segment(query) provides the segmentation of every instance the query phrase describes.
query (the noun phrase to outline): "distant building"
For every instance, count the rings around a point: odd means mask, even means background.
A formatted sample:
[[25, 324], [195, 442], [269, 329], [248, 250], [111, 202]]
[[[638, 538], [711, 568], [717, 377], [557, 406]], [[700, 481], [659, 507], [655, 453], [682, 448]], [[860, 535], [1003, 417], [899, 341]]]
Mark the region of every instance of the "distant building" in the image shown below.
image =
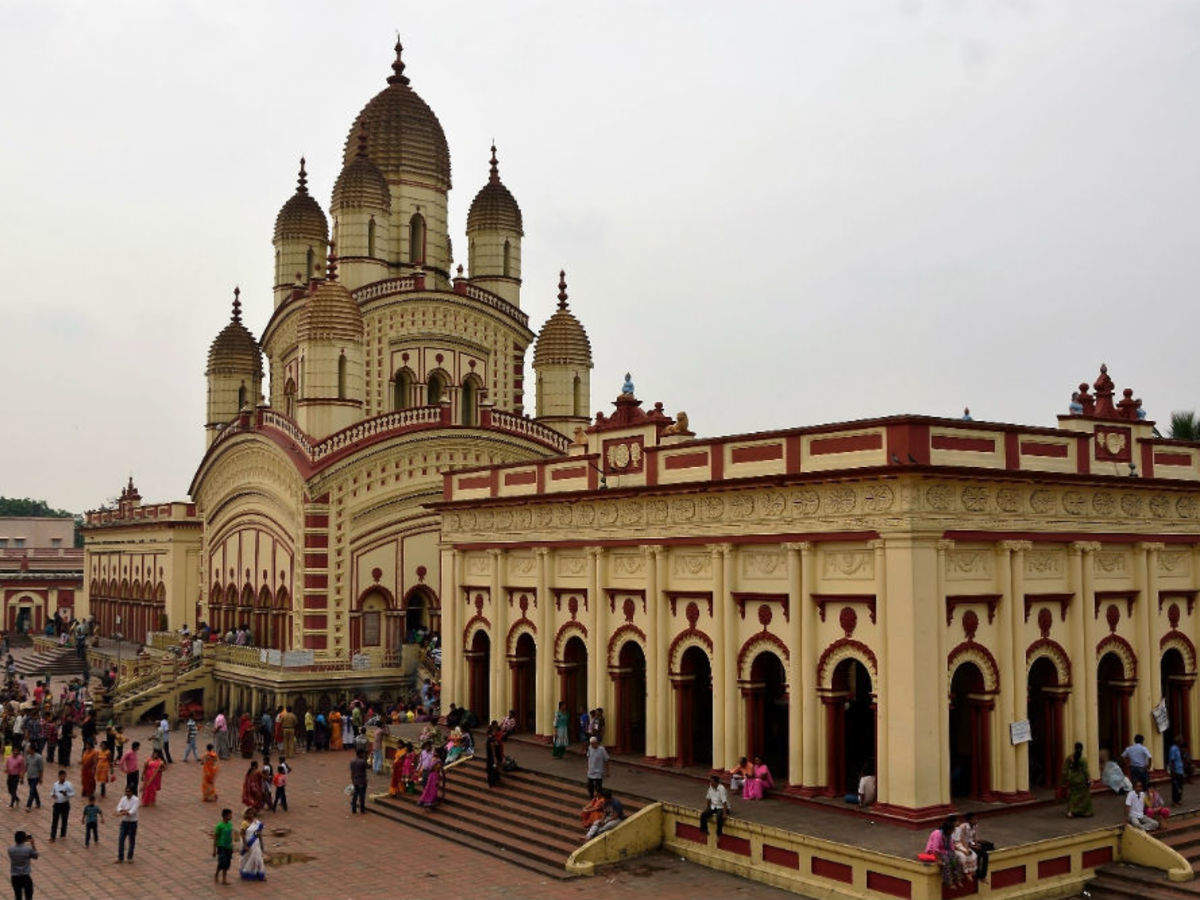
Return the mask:
[[40, 631], [57, 610], [69, 620], [75, 613], [82, 580], [84, 550], [74, 547], [74, 519], [62, 517], [0, 517], [0, 596], [3, 602], [3, 626], [4, 631], [26, 633]]

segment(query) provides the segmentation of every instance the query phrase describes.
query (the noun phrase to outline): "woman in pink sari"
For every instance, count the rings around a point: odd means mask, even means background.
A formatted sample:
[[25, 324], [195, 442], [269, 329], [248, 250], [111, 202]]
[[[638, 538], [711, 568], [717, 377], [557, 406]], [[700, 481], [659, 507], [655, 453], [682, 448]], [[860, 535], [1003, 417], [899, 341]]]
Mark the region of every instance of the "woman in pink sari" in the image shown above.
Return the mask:
[[762, 761], [761, 757], [755, 756], [753, 760], [753, 772], [745, 778], [743, 789], [743, 800], [758, 800], [763, 798], [765, 790], [774, 788], [773, 779], [768, 768]]
[[156, 796], [162, 785], [162, 774], [165, 764], [160, 751], [155, 750], [144, 766], [140, 799], [142, 806], [151, 806], [155, 804]]
[[424, 789], [418, 801], [419, 805], [431, 810], [444, 796], [445, 777], [443, 769], [444, 761], [444, 750], [439, 748], [433, 760], [427, 776]]

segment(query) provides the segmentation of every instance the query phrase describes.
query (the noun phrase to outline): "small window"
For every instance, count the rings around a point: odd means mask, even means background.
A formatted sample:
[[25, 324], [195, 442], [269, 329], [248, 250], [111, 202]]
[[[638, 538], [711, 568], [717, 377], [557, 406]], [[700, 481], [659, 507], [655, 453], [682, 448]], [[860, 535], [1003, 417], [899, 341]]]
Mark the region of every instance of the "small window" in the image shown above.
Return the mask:
[[244, 382], [239, 386], [238, 393], [238, 410], [241, 411], [245, 406], [247, 401], [246, 388]]
[[582, 381], [579, 375], [575, 375], [573, 382], [573, 394], [574, 416], [588, 416], [586, 408], [587, 402], [582, 389]]
[[25, 547], [26, 543], [26, 538], [14, 538], [13, 541], [13, 546], [17, 548], [21, 548]]
[[510, 243], [506, 240], [503, 246], [502, 275], [506, 277], [510, 277]]
[[477, 390], [475, 385], [469, 380], [463, 382], [460, 395], [461, 403], [461, 424], [465, 426], [473, 426], [475, 423], [475, 409], [477, 401]]
[[294, 380], [289, 379], [286, 384], [284, 390], [284, 400], [285, 414], [290, 418], [295, 418], [295, 407], [296, 385]]
[[0, 538], [0, 548], [6, 548], [9, 543], [7, 538]]
[[368, 241], [367, 256], [373, 258], [375, 255], [376, 225], [373, 217], [368, 224]]
[[338, 363], [337, 380], [338, 399], [346, 399], [346, 378], [347, 362], [344, 354], [339, 357]]
[[410, 221], [410, 257], [413, 265], [424, 265], [426, 252], [426, 231], [423, 217], [418, 213], [413, 215]]
[[51, 547], [62, 547], [62, 538], [51, 538]]
[[413, 378], [408, 369], [403, 369], [395, 375], [393, 391], [393, 408], [398, 411], [408, 408], [413, 405]]

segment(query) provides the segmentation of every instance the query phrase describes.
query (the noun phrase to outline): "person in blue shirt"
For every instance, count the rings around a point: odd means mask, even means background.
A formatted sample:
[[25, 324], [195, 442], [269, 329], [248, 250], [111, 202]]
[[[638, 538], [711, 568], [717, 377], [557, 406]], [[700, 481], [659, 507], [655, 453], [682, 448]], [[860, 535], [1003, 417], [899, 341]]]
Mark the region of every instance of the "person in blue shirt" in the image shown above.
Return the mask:
[[1171, 801], [1173, 806], [1179, 805], [1182, 800], [1183, 792], [1183, 782], [1185, 774], [1184, 753], [1186, 741], [1180, 736], [1173, 741], [1168, 753], [1168, 771], [1171, 781], [1172, 797]]
[[1149, 775], [1151, 760], [1151, 753], [1144, 743], [1144, 736], [1138, 733], [1134, 738], [1134, 743], [1128, 747], [1122, 752], [1122, 756], [1128, 761], [1130, 768], [1130, 779], [1135, 782], [1140, 781], [1144, 787], [1149, 785]]

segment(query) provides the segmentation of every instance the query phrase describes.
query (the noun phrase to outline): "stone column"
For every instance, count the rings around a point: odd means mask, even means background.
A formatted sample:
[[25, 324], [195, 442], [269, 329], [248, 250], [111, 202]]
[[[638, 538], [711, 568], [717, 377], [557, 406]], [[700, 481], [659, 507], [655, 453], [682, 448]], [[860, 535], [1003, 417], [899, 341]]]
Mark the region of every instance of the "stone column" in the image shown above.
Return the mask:
[[726, 725], [725, 742], [725, 769], [732, 765], [740, 755], [740, 749], [745, 743], [745, 731], [729, 725], [738, 721], [738, 703], [739, 697], [737, 663], [739, 648], [737, 638], [737, 620], [730, 595], [735, 586], [736, 547], [730, 545], [723, 545], [723, 575], [724, 589], [720, 598], [714, 597], [714, 602], [723, 605], [726, 613], [724, 621], [722, 665], [725, 690], [723, 695], [724, 715]]
[[[887, 692], [882, 689], [888, 669], [888, 650], [885, 641], [880, 641], [876, 651], [878, 674], [872, 686], [876, 699], [876, 745], [872, 754], [876, 764], [877, 791], [888, 781], [890, 761], [890, 754], [880, 754], [879, 748], [887, 746], [888, 734], [888, 724], [887, 711], [889, 699]], [[876, 621], [879, 633], [886, 635], [888, 617], [886, 545], [884, 540], [880, 539], [868, 543], [874, 555], [873, 563], [876, 586]]]
[[647, 607], [646, 636], [647, 697], [646, 710], [647, 719], [646, 736], [646, 756], [653, 760], [669, 754], [659, 746], [658, 699], [657, 695], [660, 670], [665, 673], [669, 664], [664, 643], [665, 635], [660, 633], [657, 601], [657, 559], [652, 546], [645, 545], [641, 548], [646, 564], [645, 594]]
[[491, 572], [490, 593], [492, 600], [492, 627], [490, 710], [489, 719], [498, 720], [504, 717], [507, 711], [506, 701], [508, 684], [507, 653], [506, 643], [508, 599], [503, 595], [502, 580], [503, 552], [494, 548], [487, 551], [491, 559]]
[[451, 702], [460, 703], [457, 668], [462, 652], [461, 628], [458, 624], [458, 614], [461, 608], [454, 564], [455, 551], [450, 547], [443, 545], [440, 549], [439, 585], [442, 611], [441, 633], [443, 658], [442, 663], [441, 710], [445, 715]]
[[[939, 715], [939, 741], [944, 753], [948, 751], [950, 743], [949, 722], [949, 686], [950, 674], [948, 670], [948, 632], [944, 617], [946, 605], [945, 575], [947, 554], [954, 546], [954, 542], [950, 540], [937, 541], [937, 600], [938, 614], [936, 650], [941, 670], [941, 674], [936, 686]], [[940, 802], [949, 803], [951, 799], [951, 790], [949, 766], [944, 765], [940, 767]]]
[[1016, 636], [1016, 625], [1011, 613], [1014, 604], [1013, 595], [1011, 554], [1013, 541], [1000, 541], [995, 545], [997, 580], [997, 586], [1000, 597], [997, 613], [1000, 626], [997, 630], [997, 654], [1000, 681], [997, 706], [998, 718], [992, 737], [993, 758], [998, 762], [998, 779], [992, 783], [1006, 799], [1016, 794], [1016, 776], [1015, 753], [1009, 739], [1009, 724], [1016, 720], [1016, 675], [1011, 666]]
[[551, 736], [553, 729], [553, 717], [557, 702], [554, 674], [554, 625], [553, 604], [548, 585], [548, 568], [553, 559], [548, 548], [537, 548], [535, 552], [536, 568], [537, 639], [535, 726], [537, 734], [541, 736]]
[[591, 683], [589, 689], [589, 708], [606, 707], [605, 689], [608, 681], [607, 641], [608, 637], [607, 609], [608, 599], [602, 592], [600, 566], [602, 562], [603, 548], [595, 547], [588, 549], [588, 591], [591, 608], [591, 644], [593, 648], [594, 663], [591, 667]]
[[1148, 729], [1143, 732], [1152, 755], [1154, 768], [1165, 768], [1165, 750], [1161, 734], [1150, 712], [1164, 697], [1164, 687], [1161, 682], [1161, 655], [1157, 638], [1158, 606], [1158, 553], [1166, 545], [1155, 542], [1144, 542], [1137, 545], [1135, 557], [1135, 570], [1139, 595], [1137, 603], [1141, 610], [1139, 641], [1142, 645], [1137, 654], [1147, 675], [1139, 680], [1139, 692], [1145, 683], [1142, 707], [1134, 716], [1134, 723], [1139, 720], [1148, 722]]
[[730, 614], [725, 601], [726, 584], [724, 560], [728, 545], [715, 545], [711, 548], [713, 611], [713, 627], [711, 636], [713, 641], [713, 653], [711, 662], [713, 689], [713, 755], [712, 766], [714, 770], [729, 768], [735, 760], [726, 761], [726, 731], [736, 727], [736, 715], [726, 719], [726, 708], [723, 700], [726, 691], [736, 691], [736, 684], [727, 684], [725, 676], [724, 656], [726, 621]]
[[1081, 552], [1080, 609], [1084, 624], [1083, 630], [1084, 640], [1083, 654], [1077, 663], [1073, 660], [1073, 680], [1083, 689], [1086, 718], [1086, 736], [1085, 741], [1086, 755], [1092, 767], [1093, 774], [1098, 778], [1099, 765], [1098, 697], [1096, 646], [1097, 642], [1094, 577], [1094, 555], [1101, 545], [1097, 542], [1078, 542], [1072, 545]]
[[[1013, 676], [1013, 721], [1025, 719], [1028, 713], [1028, 695], [1024, 632], [1024, 596], [1025, 554], [1033, 548], [1030, 541], [1008, 541], [1010, 552], [1012, 601], [1008, 606], [1007, 618], [1013, 639], [1011, 660], [1010, 664]], [[1029, 797], [1029, 743], [1022, 743], [1013, 747], [1016, 792], [1023, 799]], [[1006, 664], [1002, 661], [1001, 668]]]
[[1068, 588], [1073, 595], [1070, 609], [1068, 653], [1072, 664], [1072, 686], [1069, 700], [1071, 725], [1070, 737], [1065, 742], [1064, 751], [1071, 751], [1074, 741], [1083, 743], [1090, 762], [1094, 764], [1098, 761], [1088, 751], [1088, 741], [1086, 685], [1089, 678], [1087, 644], [1085, 636], [1085, 624], [1087, 616], [1090, 612], [1083, 599], [1082, 577], [1083, 561], [1079, 544], [1073, 542], [1068, 549]]
[[799, 648], [791, 651], [800, 655], [800, 693], [797, 698], [801, 706], [804, 740], [802, 747], [803, 758], [802, 762], [803, 782], [806, 789], [814, 790], [825, 781], [819, 769], [819, 727], [821, 706], [818, 697], [817, 668], [817, 612], [812, 596], [816, 582], [814, 545], [810, 542], [799, 543], [801, 583], [797, 618], [801, 623], [801, 636]]
[[[789, 753], [787, 778], [790, 788], [803, 789], [803, 751], [804, 745], [803, 714], [806, 692], [801, 646], [803, 638], [802, 619], [803, 611], [801, 543], [786, 543], [783, 547], [787, 555], [789, 604], [788, 633], [787, 643], [789, 651], [788, 670], [787, 674], [789, 702], [788, 731], [788, 743]], [[812, 735], [810, 739], [816, 741], [816, 736]]]
[[[676, 748], [671, 736], [674, 730], [669, 719], [670, 703], [670, 687], [668, 673], [669, 662], [666, 658], [665, 645], [660, 654], [660, 663], [654, 675], [654, 698], [655, 728], [660, 757], [669, 758], [676, 755]], [[656, 620], [659, 639], [669, 645], [668, 637], [670, 633], [667, 605], [663, 593], [666, 586], [666, 577], [663, 566], [664, 548], [657, 545], [652, 547], [648, 562], [654, 584], [653, 596], [650, 600], [650, 610]]]

